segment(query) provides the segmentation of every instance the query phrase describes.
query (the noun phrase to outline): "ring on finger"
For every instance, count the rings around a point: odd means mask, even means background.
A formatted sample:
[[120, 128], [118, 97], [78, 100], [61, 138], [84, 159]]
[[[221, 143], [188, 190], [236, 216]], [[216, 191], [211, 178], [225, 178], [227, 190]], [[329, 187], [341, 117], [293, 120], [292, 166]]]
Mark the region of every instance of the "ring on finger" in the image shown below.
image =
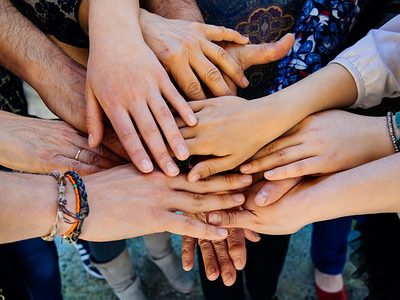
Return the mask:
[[79, 148], [74, 158], [74, 159], [78, 161], [79, 159], [79, 157], [83, 149], [81, 148]]

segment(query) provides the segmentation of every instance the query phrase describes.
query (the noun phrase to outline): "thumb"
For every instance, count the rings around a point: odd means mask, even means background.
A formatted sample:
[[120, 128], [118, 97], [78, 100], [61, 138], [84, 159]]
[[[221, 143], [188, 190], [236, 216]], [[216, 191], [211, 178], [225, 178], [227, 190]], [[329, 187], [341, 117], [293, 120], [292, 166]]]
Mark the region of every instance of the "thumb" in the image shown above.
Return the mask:
[[99, 146], [102, 140], [104, 133], [104, 125], [102, 120], [103, 118], [103, 113], [102, 109], [95, 96], [90, 86], [87, 86], [86, 91], [86, 124], [89, 138], [88, 142], [90, 147], [94, 148]]
[[270, 63], [281, 59], [286, 56], [294, 44], [295, 39], [293, 34], [289, 33], [282, 37], [279, 41], [271, 43], [265, 43], [254, 45], [246, 45], [245, 47], [241, 47], [236, 50], [240, 52], [238, 56], [242, 59], [241, 64], [245, 70], [252, 66]]

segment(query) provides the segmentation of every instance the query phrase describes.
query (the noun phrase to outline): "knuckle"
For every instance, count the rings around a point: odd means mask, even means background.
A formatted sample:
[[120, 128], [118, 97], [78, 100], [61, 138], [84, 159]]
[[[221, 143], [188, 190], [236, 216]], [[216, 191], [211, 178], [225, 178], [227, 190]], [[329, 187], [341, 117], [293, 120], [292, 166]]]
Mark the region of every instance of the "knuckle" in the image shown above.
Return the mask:
[[160, 119], [165, 120], [171, 118], [172, 118], [172, 114], [170, 110], [167, 106], [163, 106], [161, 107], [157, 110], [157, 114]]
[[226, 60], [229, 56], [227, 52], [227, 51], [220, 47], [219, 47], [217, 52], [217, 56], [219, 60]]
[[92, 165], [94, 165], [100, 162], [101, 161], [101, 157], [95, 153], [94, 152], [88, 151], [87, 156], [87, 164]]
[[202, 94], [202, 89], [201, 85], [198, 81], [195, 81], [188, 83], [185, 89], [185, 93], [191, 97], [200, 97]]
[[287, 151], [283, 149], [281, 151], [280, 149], [277, 153], [278, 160], [281, 162], [285, 161], [287, 158]]
[[305, 163], [301, 161], [300, 161], [296, 163], [294, 169], [297, 175], [298, 174], [302, 174], [304, 173], [306, 168], [305, 167]]
[[220, 82], [222, 79], [222, 77], [219, 71], [216, 67], [209, 67], [206, 71], [204, 75], [205, 81], [208, 82], [212, 81], [215, 82]]
[[203, 206], [203, 202], [204, 196], [200, 194], [196, 193], [194, 193], [193, 196], [193, 203], [194, 207], [199, 208], [201, 208]]
[[69, 171], [70, 170], [77, 172], [80, 171], [82, 164], [80, 161], [75, 160], [71, 160], [68, 164]]
[[123, 127], [119, 132], [119, 134], [121, 138], [122, 139], [126, 139], [130, 138], [134, 136], [134, 132], [133, 128], [129, 127]]
[[209, 163], [205, 163], [203, 166], [202, 174], [204, 178], [205, 177], [206, 177], [216, 173], [216, 169], [213, 165]]
[[193, 231], [194, 228], [196, 224], [195, 220], [189, 217], [186, 217], [184, 220], [184, 228], [185, 232], [189, 232]]
[[143, 131], [143, 135], [149, 137], [150, 137], [154, 136], [158, 134], [158, 130], [156, 126], [148, 125], [146, 126], [144, 126]]

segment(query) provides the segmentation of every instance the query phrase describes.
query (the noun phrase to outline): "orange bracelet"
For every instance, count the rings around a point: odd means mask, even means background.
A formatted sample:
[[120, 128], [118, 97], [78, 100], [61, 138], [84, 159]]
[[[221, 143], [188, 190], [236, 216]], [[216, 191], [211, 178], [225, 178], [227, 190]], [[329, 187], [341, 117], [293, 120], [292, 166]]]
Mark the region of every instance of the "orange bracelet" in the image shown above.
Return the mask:
[[[78, 188], [75, 181], [71, 176], [67, 174], [67, 175], [64, 176], [67, 177], [71, 183], [74, 189], [75, 196], [76, 200], [76, 214], [79, 214], [80, 212], [80, 197], [79, 193]], [[78, 224], [78, 220], [76, 220], [72, 225], [70, 229], [65, 233], [61, 235], [64, 239], [68, 238], [71, 233], [75, 230]]]

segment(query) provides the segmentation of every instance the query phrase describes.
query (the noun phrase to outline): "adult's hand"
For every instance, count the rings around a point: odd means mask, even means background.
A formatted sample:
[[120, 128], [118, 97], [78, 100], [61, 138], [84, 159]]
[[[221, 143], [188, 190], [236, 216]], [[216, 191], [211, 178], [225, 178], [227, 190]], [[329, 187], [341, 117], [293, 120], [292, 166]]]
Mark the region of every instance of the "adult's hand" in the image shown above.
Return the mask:
[[0, 125], [1, 136], [2, 136], [0, 164], [14, 170], [32, 173], [48, 173], [56, 169], [61, 171], [74, 170], [84, 175], [101, 171], [121, 164], [123, 161], [109, 150], [101, 145], [95, 148], [90, 148], [86, 137], [63, 121], [43, 120], [23, 117], [4, 112], [1, 112]]
[[226, 211], [210, 212], [207, 217], [207, 223], [215, 225], [230, 228], [244, 228], [252, 230], [259, 233], [270, 234], [290, 234], [297, 231], [307, 224], [312, 222], [310, 203], [306, 197], [306, 193], [311, 189], [313, 184], [318, 184], [319, 179], [315, 179], [311, 181], [305, 181], [297, 185], [277, 201], [274, 203], [263, 207], [256, 204], [255, 198], [259, 191], [264, 186], [264, 182], [259, 182], [251, 187], [246, 194], [246, 202], [243, 206], [244, 210], [240, 211], [236, 211], [230, 210]]
[[167, 231], [178, 234], [213, 240], [227, 238], [227, 230], [217, 228], [176, 212], [197, 213], [219, 209], [226, 209], [242, 205], [245, 199], [243, 194], [226, 194], [222, 195], [210, 194], [222, 191], [235, 190], [248, 186], [251, 182], [251, 176], [235, 175], [215, 176], [208, 180], [195, 183], [188, 182], [185, 176], [169, 177], [158, 171], [147, 174], [142, 174], [131, 165], [127, 165], [85, 177], [91, 212], [86, 222], [82, 234], [82, 238], [95, 241], [115, 240]]
[[[221, 275], [223, 281], [226, 286], [231, 286], [236, 280], [236, 270], [242, 270], [245, 266], [247, 258], [246, 251], [245, 238], [253, 242], [257, 242], [261, 239], [257, 234], [251, 231], [237, 228], [228, 229], [228, 236], [226, 239], [213, 241], [204, 239], [198, 239], [187, 236], [184, 236], [182, 240], [182, 262], [183, 268], [187, 271], [191, 270], [194, 266], [195, 254], [195, 246], [198, 241], [203, 259], [206, 276], [210, 281], [214, 281]], [[205, 221], [206, 216], [203, 212], [201, 220]]]
[[251, 174], [256, 172], [265, 171], [265, 177], [269, 180], [277, 180], [300, 177], [306, 175], [313, 175], [331, 173], [346, 170], [389, 155], [393, 154], [394, 150], [389, 136], [385, 117], [368, 117], [337, 110], [332, 110], [313, 115], [308, 117], [282, 137], [269, 144], [259, 151], [251, 162], [241, 166], [240, 170], [245, 174]]
[[179, 169], [169, 154], [163, 139], [162, 132], [169, 145], [177, 158], [181, 160], [188, 158], [189, 152], [175, 122], [172, 114], [165, 100], [170, 103], [189, 127], [195, 125], [197, 121], [191, 109], [169, 79], [168, 75], [154, 54], [146, 44], [143, 39], [135, 11], [138, 11], [137, 1], [126, 0], [119, 3], [118, 9], [109, 1], [89, 1], [89, 37], [91, 46], [89, 55], [86, 87], [87, 109], [87, 124], [89, 135], [89, 143], [93, 148], [101, 142], [103, 135], [104, 122], [103, 110], [109, 119], [127, 153], [135, 166], [141, 171], [147, 173], [153, 171], [153, 165], [139, 137], [139, 132], [152, 155], [157, 163], [164, 172], [170, 176], [175, 176], [179, 173]]
[[212, 42], [220, 42], [224, 41], [243, 45], [249, 42], [248, 38], [233, 30], [228, 28], [180, 20], [176, 20], [166, 19], [155, 14], [150, 13], [145, 10], [141, 10], [140, 20], [143, 36], [147, 44], [154, 52], [165, 68], [173, 77], [183, 92], [192, 100], [201, 100], [207, 98], [198, 79], [199, 78], [214, 96], [220, 96], [231, 95], [232, 92], [225, 81], [222, 74], [224, 73], [238, 86], [243, 88], [248, 86], [249, 83], [244, 74], [243, 70], [235, 60], [220, 46]]

